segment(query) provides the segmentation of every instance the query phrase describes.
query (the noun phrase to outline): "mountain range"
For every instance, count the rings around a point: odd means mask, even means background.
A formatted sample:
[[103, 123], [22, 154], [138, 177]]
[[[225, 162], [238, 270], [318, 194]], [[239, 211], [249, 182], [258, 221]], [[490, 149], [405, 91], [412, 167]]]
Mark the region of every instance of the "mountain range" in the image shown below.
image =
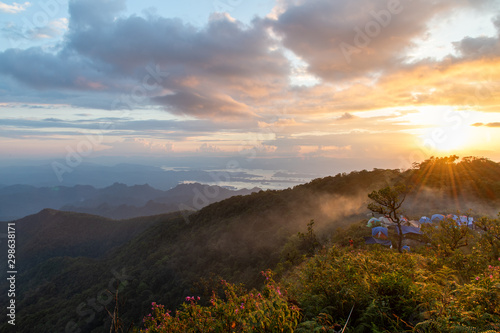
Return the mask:
[[0, 221], [9, 221], [21, 218], [47, 208], [69, 211], [87, 213], [115, 219], [125, 219], [134, 217], [155, 215], [182, 210], [196, 210], [214, 202], [229, 198], [234, 195], [246, 195], [261, 190], [257, 188], [237, 190], [232, 190], [218, 186], [203, 185], [198, 183], [186, 184], [181, 184], [169, 190], [164, 191], [156, 189], [146, 184], [130, 186], [119, 183], [115, 183], [109, 187], [98, 189], [88, 185], [78, 185], [71, 187], [62, 186], [46, 187], [37, 187], [26, 185], [13, 185], [0, 188]]

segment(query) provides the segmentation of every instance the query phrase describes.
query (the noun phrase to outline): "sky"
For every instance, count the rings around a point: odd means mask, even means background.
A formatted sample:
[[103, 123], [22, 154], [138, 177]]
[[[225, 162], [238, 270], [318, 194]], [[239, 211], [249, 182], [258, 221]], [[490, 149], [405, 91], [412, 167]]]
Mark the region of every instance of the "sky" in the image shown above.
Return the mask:
[[500, 162], [500, 0], [198, 0], [176, 1], [144, 0], [42, 0], [25, 2], [0, 1], [0, 163], [53, 162], [61, 173], [73, 168], [83, 161], [101, 163], [147, 163], [173, 167], [269, 169], [323, 175], [352, 170], [379, 168], [407, 168], [432, 156], [452, 155], [486, 157]]

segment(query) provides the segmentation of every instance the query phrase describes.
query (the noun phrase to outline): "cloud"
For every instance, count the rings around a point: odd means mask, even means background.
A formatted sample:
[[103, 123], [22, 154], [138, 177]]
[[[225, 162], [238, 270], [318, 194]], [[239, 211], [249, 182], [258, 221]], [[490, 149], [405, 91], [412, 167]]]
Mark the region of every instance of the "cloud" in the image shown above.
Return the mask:
[[[274, 43], [262, 21], [257, 19], [249, 27], [225, 15], [215, 15], [203, 29], [196, 28], [179, 20], [149, 15], [145, 17], [134, 16], [126, 17], [118, 16], [126, 6], [122, 0], [96, 1], [72, 0], [69, 5], [70, 17], [64, 43], [54, 49], [31, 48], [26, 50], [10, 49], [0, 53], [0, 74], [6, 75], [38, 91], [58, 89], [75, 105], [83, 105], [71, 91], [78, 91], [92, 93], [123, 94], [134, 103], [115, 102], [111, 108], [132, 108], [152, 106], [162, 106], [171, 113], [188, 115], [200, 118], [219, 117], [223, 118], [256, 117], [249, 105], [254, 107], [263, 102], [263, 98], [273, 99], [280, 95], [287, 86], [290, 68], [287, 58], [278, 50], [271, 50]], [[43, 31], [32, 32], [41, 38], [53, 35], [54, 31], [48, 27]], [[84, 96], [94, 107], [99, 104]], [[161, 74], [150, 68], [161, 68]], [[101, 107], [110, 108], [110, 103]], [[57, 28], [65, 28], [64, 23]]]
[[26, 10], [27, 7], [31, 6], [31, 4], [30, 2], [26, 2], [23, 4], [19, 4], [14, 2], [12, 5], [9, 5], [2, 2], [0, 2], [0, 12], [8, 13], [11, 14], [15, 14]]
[[482, 36], [474, 38], [470, 37], [466, 37], [460, 41], [453, 43], [456, 50], [460, 53], [461, 57], [471, 59], [475, 59], [483, 57], [498, 57], [500, 54], [500, 16], [498, 16], [492, 21], [497, 31], [497, 36], [493, 37], [488, 37]]
[[89, 89], [88, 81], [94, 79], [102, 81], [102, 75], [97, 70], [86, 65], [82, 59], [62, 56], [46, 52], [39, 48], [34, 47], [26, 50], [14, 49], [8, 49], [0, 54], [0, 73], [6, 74], [27, 85], [40, 90], [58, 88]]
[[[427, 59], [418, 63], [408, 64], [405, 51], [413, 46], [413, 39], [426, 35], [430, 19], [449, 14], [455, 9], [476, 6], [487, 1], [444, 0], [401, 1], [400, 7], [389, 7], [387, 0], [364, 0], [342, 1], [310, 0], [280, 1], [273, 15], [265, 19], [257, 18], [250, 24], [245, 25], [226, 14], [213, 15], [204, 27], [194, 27], [178, 19], [160, 17], [153, 14], [124, 16], [125, 1], [71, 0], [69, 21], [54, 22], [54, 30], [35, 31], [31, 36], [53, 36], [57, 33], [64, 33], [64, 41], [51, 48], [10, 49], [0, 53], [0, 102], [47, 102], [94, 108], [133, 110], [163, 109], [173, 114], [198, 118], [202, 123], [160, 122], [155, 126], [149, 121], [119, 121], [117, 125], [124, 135], [133, 135], [135, 126], [141, 130], [150, 127], [159, 132], [162, 128], [180, 132], [179, 139], [187, 133], [203, 134], [221, 129], [259, 131], [270, 130], [287, 138], [293, 133], [300, 135], [316, 131], [350, 133], [354, 129], [375, 133], [378, 125], [389, 131], [412, 129], [411, 124], [399, 122], [394, 115], [376, 120], [360, 116], [359, 112], [377, 109], [434, 105], [470, 105], [472, 96], [474, 108], [496, 110], [500, 99], [496, 83], [500, 81], [498, 37], [465, 38], [454, 44], [461, 56], [447, 58], [441, 62]], [[294, 52], [306, 70], [324, 80], [312, 87], [291, 85], [289, 79], [294, 67], [285, 55], [285, 47]], [[342, 42], [359, 49], [351, 54], [349, 63], [340, 46]], [[302, 144], [297, 142], [281, 151], [297, 151]], [[365, 46], [358, 44], [364, 38], [359, 31], [371, 38]], [[205, 132], [200, 124], [208, 126]], [[333, 143], [341, 147], [350, 145]]]
[[100, 27], [111, 24], [119, 13], [125, 10], [126, 8], [125, 0], [71, 0], [69, 3], [69, 13], [71, 18], [70, 23], [70, 28], [74, 31], [80, 31]]
[[221, 150], [220, 148], [214, 145], [211, 145], [207, 143], [203, 143], [197, 150], [199, 152], [208, 153], [206, 152], [211, 153], [220, 152]]
[[64, 34], [67, 30], [68, 20], [65, 18], [61, 18], [50, 21], [47, 25], [41, 26], [32, 26], [32, 29], [26, 28], [28, 26], [18, 26], [11, 22], [6, 23], [4, 27], [1, 30], [4, 36], [5, 36], [12, 41], [16, 42], [21, 40], [32, 40], [30, 41], [45, 39], [55, 38], [60, 36]]
[[346, 112], [336, 120], [340, 121], [349, 120], [356, 118], [357, 117], [347, 112]]
[[368, 76], [378, 76], [382, 73], [395, 71], [405, 66], [408, 59], [406, 53], [415, 45], [414, 40], [425, 36], [429, 29], [428, 22], [441, 15], [449, 15], [452, 9], [478, 7], [490, 1], [465, 1], [440, 0], [404, 1], [370, 0], [337, 1], [323, 0], [290, 0], [280, 4], [279, 15], [275, 15], [275, 19], [269, 18], [268, 22], [274, 31], [282, 40], [283, 45], [309, 64], [309, 71], [327, 81], [336, 81]]
[[30, 139], [34, 136], [43, 137], [55, 137], [62, 134], [68, 137], [79, 136], [86, 134], [99, 133], [108, 137], [118, 137], [141, 138], [145, 140], [169, 140], [175, 142], [185, 141], [186, 138], [201, 137], [209, 137], [215, 134], [229, 130], [233, 131], [237, 130], [241, 132], [251, 130], [252, 122], [216, 122], [208, 120], [160, 120], [156, 119], [144, 120], [137, 120], [126, 117], [106, 117], [96, 118], [86, 117], [85, 119], [69, 120], [58, 117], [51, 117], [42, 119], [10, 118], [0, 118], [0, 136], [10, 136], [14, 133], [20, 138]]
[[59, 18], [61, 19], [56, 19], [49, 22], [46, 26], [40, 27], [36, 27], [35, 29], [27, 31], [27, 38], [33, 40], [42, 39], [46, 39], [55, 38], [60, 36], [66, 32], [68, 28], [68, 20], [65, 18]]
[[132, 142], [137, 143], [141, 145], [149, 150], [154, 151], [159, 151], [170, 152], [172, 151], [174, 147], [172, 143], [167, 143], [155, 141], [148, 139], [136, 138], [132, 140], [134, 141]]
[[206, 116], [237, 117], [245, 114], [248, 108], [245, 104], [237, 102], [230, 96], [216, 93], [206, 94], [202, 92], [184, 91], [180, 91], [176, 93], [160, 97], [153, 98], [160, 104], [167, 105], [173, 113], [184, 114], [201, 117]]
[[488, 127], [500, 127], [500, 122], [493, 122], [491, 123], [476, 123], [472, 124], [472, 126], [479, 127], [483, 126]]

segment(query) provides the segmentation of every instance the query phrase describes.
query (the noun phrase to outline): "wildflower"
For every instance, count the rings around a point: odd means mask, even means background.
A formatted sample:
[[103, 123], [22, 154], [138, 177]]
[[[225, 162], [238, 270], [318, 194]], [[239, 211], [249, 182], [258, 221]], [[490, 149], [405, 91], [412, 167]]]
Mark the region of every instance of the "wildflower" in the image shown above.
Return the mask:
[[477, 280], [479, 280], [479, 277], [474, 278]]
[[490, 279], [493, 279], [493, 275], [489, 275]]
[[244, 303], [241, 303], [240, 308], [243, 309], [244, 309]]
[[200, 299], [199, 295], [197, 298], [198, 302]]

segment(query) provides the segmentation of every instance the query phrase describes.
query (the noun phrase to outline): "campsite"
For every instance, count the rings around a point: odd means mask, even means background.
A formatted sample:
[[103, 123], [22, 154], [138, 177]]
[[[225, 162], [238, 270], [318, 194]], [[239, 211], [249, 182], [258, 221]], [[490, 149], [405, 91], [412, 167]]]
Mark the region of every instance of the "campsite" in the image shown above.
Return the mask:
[[[365, 244], [380, 244], [392, 248], [393, 244], [389, 238], [399, 234], [400, 229], [404, 237], [403, 244], [404, 251], [410, 251], [412, 246], [420, 246], [427, 242], [426, 237], [417, 237], [424, 236], [425, 232], [431, 228], [437, 229], [440, 222], [448, 221], [453, 224], [458, 228], [466, 227], [474, 231], [474, 216], [450, 214], [432, 214], [431, 217], [423, 216], [418, 219], [410, 219], [401, 215], [396, 223], [390, 216], [371, 217], [366, 223], [366, 227], [371, 229], [371, 236], [365, 236]], [[400, 223], [400, 228], [398, 226]]]

